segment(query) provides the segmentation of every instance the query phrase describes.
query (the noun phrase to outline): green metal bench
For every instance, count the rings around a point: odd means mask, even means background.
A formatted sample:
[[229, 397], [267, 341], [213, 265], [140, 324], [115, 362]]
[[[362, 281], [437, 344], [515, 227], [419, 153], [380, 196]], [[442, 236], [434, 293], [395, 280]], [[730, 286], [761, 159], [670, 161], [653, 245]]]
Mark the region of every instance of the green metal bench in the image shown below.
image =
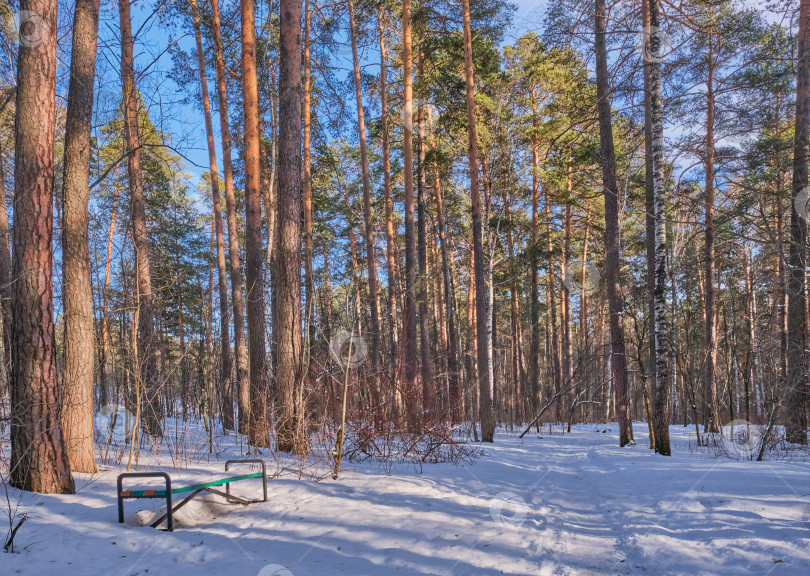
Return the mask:
[[[267, 485], [266, 466], [263, 460], [257, 459], [250, 460], [229, 460], [225, 462], [225, 471], [228, 472], [231, 464], [257, 464], [261, 465], [261, 471], [242, 475], [223, 478], [209, 482], [180, 487], [172, 488], [170, 476], [164, 472], [137, 472], [120, 474], [117, 479], [118, 507], [119, 524], [124, 522], [124, 499], [158, 498], [166, 500], [167, 509], [166, 513], [152, 523], [150, 527], [157, 528], [166, 519], [168, 531], [173, 531], [173, 514], [184, 506], [203, 491], [211, 493], [224, 497], [229, 502], [234, 502], [246, 505], [252, 503], [260, 502], [260, 500], [249, 500], [230, 494], [230, 483], [256, 478], [261, 478], [263, 483], [263, 498], [261, 502], [267, 502]], [[127, 478], [162, 478], [165, 483], [165, 490], [123, 490], [123, 481]], [[189, 493], [191, 493], [175, 506], [172, 505], [172, 496], [176, 494]], [[225, 492], [213, 488], [225, 485]]]

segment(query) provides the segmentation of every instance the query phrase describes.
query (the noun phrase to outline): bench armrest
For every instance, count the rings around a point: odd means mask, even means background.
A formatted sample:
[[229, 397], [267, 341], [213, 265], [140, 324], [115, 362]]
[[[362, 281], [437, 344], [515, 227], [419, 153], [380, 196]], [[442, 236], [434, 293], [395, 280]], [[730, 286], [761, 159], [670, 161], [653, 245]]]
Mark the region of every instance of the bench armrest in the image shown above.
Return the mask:
[[117, 480], [117, 491], [118, 505], [119, 523], [124, 523], [124, 498], [130, 496], [124, 493], [122, 485], [124, 478], [163, 478], [165, 483], [165, 497], [167, 504], [167, 508], [169, 512], [167, 522], [169, 531], [173, 531], [173, 518], [171, 513], [172, 507], [171, 479], [168, 473], [164, 472], [132, 472], [119, 474]]

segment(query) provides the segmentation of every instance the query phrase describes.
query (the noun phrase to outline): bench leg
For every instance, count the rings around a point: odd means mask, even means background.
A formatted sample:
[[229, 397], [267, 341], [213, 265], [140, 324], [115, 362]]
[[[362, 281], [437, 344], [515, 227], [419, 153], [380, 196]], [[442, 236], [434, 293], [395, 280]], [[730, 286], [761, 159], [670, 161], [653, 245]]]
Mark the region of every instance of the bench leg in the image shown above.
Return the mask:
[[122, 476], [119, 475], [117, 479], [117, 497], [118, 515], [118, 519], [119, 523], [124, 523], [124, 501], [122, 494]]
[[164, 472], [128, 472], [120, 474], [117, 479], [118, 512], [119, 518], [119, 523], [124, 523], [124, 497], [122, 493], [122, 483], [124, 478], [154, 478], [156, 477], [164, 479], [165, 485], [165, 497], [167, 505], [168, 515], [168, 530], [173, 532], [173, 520], [171, 512], [172, 506], [171, 480], [169, 475]]
[[[245, 463], [260, 464], [262, 470], [263, 492], [263, 502], [267, 502], [267, 486], [266, 465], [263, 459], [247, 459], [245, 460], [229, 460], [225, 462], [225, 471], [228, 471], [231, 464]], [[230, 497], [230, 483], [225, 483], [227, 497]]]
[[245, 499], [231, 495], [215, 489], [211, 488], [207, 488], [206, 491], [213, 494], [223, 497], [229, 502], [234, 502], [246, 505], [253, 503], [249, 500]]
[[[172, 507], [172, 494], [170, 489], [166, 491], [167, 513], [168, 518], [167, 525], [168, 531], [173, 532], [173, 513], [174, 511]], [[181, 504], [185, 503], [185, 499]], [[188, 499], [190, 500], [190, 496]]]
[[167, 499], [168, 503], [167, 512], [154, 521], [150, 526], [157, 529], [161, 523], [168, 518], [168, 523], [169, 531], [173, 531], [173, 514], [179, 510], [200, 493], [204, 489], [200, 489], [195, 491], [172, 508], [170, 499]]

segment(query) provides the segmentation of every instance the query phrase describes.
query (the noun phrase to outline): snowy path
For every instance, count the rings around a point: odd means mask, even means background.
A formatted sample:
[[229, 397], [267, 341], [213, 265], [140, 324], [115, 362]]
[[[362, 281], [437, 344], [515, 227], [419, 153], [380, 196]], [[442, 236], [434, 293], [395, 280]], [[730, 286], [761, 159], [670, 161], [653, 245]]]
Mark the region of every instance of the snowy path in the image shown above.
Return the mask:
[[[688, 452], [683, 445], [671, 459], [658, 457], [642, 446], [617, 448], [615, 428], [602, 435], [593, 425], [582, 425], [569, 435], [517, 438], [500, 433], [486, 455], [470, 466], [426, 465], [421, 475], [405, 464], [388, 477], [375, 465], [345, 465], [340, 481], [307, 482], [284, 478], [269, 480], [270, 502], [247, 507], [224, 505], [205, 500], [192, 506], [173, 534], [116, 522], [114, 470], [80, 482], [77, 496], [22, 496], [22, 509], [30, 516], [16, 538], [20, 554], [0, 554], [0, 574], [49, 575], [80, 574], [181, 576], [206, 574], [300, 576], [342, 574], [355, 576], [406, 575], [586, 575], [590, 574], [719, 575], [810, 575], [810, 464], [756, 463], [709, 459]], [[128, 522], [148, 515], [135, 512], [150, 505], [149, 501], [128, 501]], [[184, 471], [184, 479], [221, 470], [220, 464]], [[673, 437], [684, 439], [688, 432], [673, 426]], [[636, 436], [643, 442], [644, 425], [638, 425]]]

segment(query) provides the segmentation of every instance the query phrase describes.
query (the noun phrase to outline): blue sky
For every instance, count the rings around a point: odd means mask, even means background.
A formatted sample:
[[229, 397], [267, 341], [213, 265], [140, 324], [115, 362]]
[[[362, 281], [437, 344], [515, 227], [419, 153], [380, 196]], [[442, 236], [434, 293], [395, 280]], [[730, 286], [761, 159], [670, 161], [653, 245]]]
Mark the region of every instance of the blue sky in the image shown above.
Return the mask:
[[[201, 106], [196, 104], [192, 106], [183, 106], [180, 114], [175, 113], [169, 121], [169, 132], [183, 139], [181, 148], [190, 162], [185, 163], [194, 183], [198, 182], [202, 173], [208, 170], [208, 158], [205, 140], [204, 124]], [[174, 100], [173, 93], [177, 93], [178, 87], [170, 77], [171, 60], [168, 54], [163, 54], [152, 69], [158, 72], [150, 77], [154, 79], [154, 85], [140, 87], [150, 101], [153, 122], [158, 122], [158, 107], [163, 107]], [[513, 18], [512, 29], [506, 34], [505, 42], [511, 42], [527, 30], [539, 30], [547, 4], [547, 0], [512, 0], [517, 8]], [[168, 46], [168, 36], [165, 29], [156, 24], [143, 34], [136, 48], [138, 68], [143, 69]], [[118, 28], [118, 18], [117, 5], [108, 4], [106, 12], [102, 7], [101, 35]], [[142, 25], [153, 8], [153, 3], [140, 1], [133, 4], [132, 14], [134, 31]], [[99, 66], [112, 72], [118, 46], [109, 46], [105, 57], [104, 48], [100, 47]], [[193, 35], [178, 40], [178, 44], [188, 52], [192, 52], [194, 45]], [[217, 159], [221, 169], [221, 157], [219, 143], [218, 119], [214, 117], [217, 146]], [[209, 90], [213, 91], [214, 86], [213, 71], [209, 70]], [[342, 65], [346, 66], [345, 74], [349, 74], [350, 59], [342, 58]], [[212, 105], [216, 111], [216, 103], [212, 99]]]

